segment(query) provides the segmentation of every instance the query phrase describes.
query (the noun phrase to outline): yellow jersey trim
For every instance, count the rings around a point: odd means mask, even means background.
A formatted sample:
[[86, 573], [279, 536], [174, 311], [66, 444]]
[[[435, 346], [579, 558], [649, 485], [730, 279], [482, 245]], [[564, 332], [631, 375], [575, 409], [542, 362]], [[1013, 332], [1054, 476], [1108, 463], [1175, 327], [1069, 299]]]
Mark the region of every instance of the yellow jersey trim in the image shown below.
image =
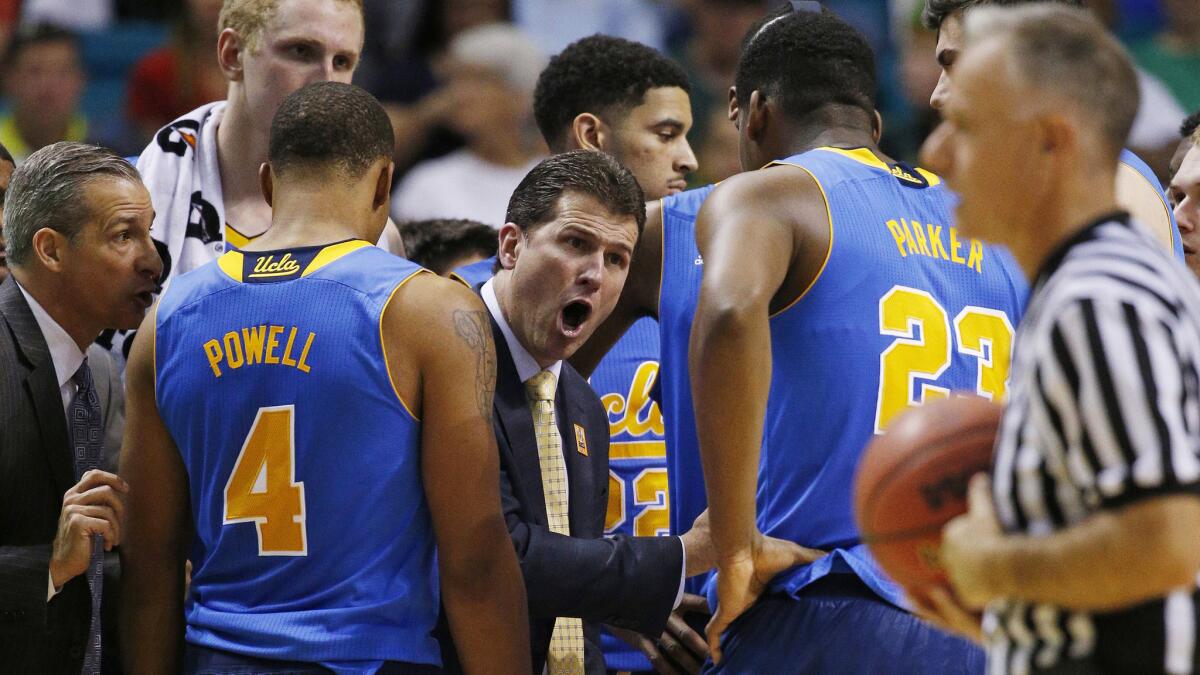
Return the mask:
[[[891, 174], [893, 169], [880, 159], [870, 150], [866, 148], [859, 148], [847, 149], [828, 146], [823, 146], [816, 149], [832, 152], [849, 158], [867, 166], [881, 170]], [[941, 179], [935, 174], [919, 167], [913, 167], [926, 181], [931, 187], [941, 183]]]
[[397, 399], [408, 415], [415, 421], [420, 423], [420, 418], [414, 414], [408, 404], [401, 395], [395, 384], [387, 354], [386, 342], [384, 338], [383, 329], [384, 317], [395, 294], [412, 279], [423, 273], [432, 273], [425, 269], [419, 269], [400, 282], [389, 295], [381, 311], [379, 319], [379, 334], [381, 350], [383, 354], [385, 367], [389, 382]]
[[330, 264], [352, 252], [372, 245], [362, 240], [351, 240], [325, 247], [317, 254], [302, 273], [300, 277], [305, 277]]
[[471, 289], [471, 284], [465, 279], [456, 272], [452, 272], [446, 277], [455, 281], [461, 283]]
[[775, 162], [771, 164], [791, 166], [801, 169], [811, 177], [821, 193], [826, 209], [829, 238], [828, 246], [823, 261], [816, 274], [806, 287], [791, 301], [785, 306], [776, 312], [769, 315], [770, 320], [784, 313], [802, 300], [807, 295], [820, 279], [828, 265], [834, 244], [834, 230], [831, 211], [827, 194], [818, 178], [805, 167], [785, 162]]
[[226, 223], [224, 228], [225, 232], [225, 242], [236, 248], [242, 248], [254, 240], [261, 236], [262, 233], [252, 236], [248, 236], [240, 232], [230, 224]]
[[243, 270], [244, 256], [240, 251], [228, 251], [217, 259], [218, 266], [227, 275], [239, 283], [243, 281], [242, 274]]

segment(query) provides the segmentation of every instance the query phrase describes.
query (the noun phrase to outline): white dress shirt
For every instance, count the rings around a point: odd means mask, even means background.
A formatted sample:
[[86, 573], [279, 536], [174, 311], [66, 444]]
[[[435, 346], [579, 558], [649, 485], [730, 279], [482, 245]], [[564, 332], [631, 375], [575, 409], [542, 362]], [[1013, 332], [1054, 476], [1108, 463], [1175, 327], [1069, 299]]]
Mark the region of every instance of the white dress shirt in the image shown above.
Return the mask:
[[[506, 319], [495, 292], [493, 279], [488, 279], [481, 288], [481, 295], [489, 312], [499, 327], [511, 354], [520, 380], [524, 383], [543, 370], [516, 337]], [[681, 538], [679, 539], [682, 555], [681, 578], [673, 608], [677, 608], [682, 601], [686, 576], [686, 549]], [[545, 369], [555, 375], [556, 382], [560, 380], [562, 361], [556, 361]], [[560, 448], [566, 449], [560, 438]], [[569, 502], [569, 482], [567, 492]]]
[[[84, 355], [72, 338], [26, 290], [18, 284], [20, 290], [32, 312], [49, 350], [59, 388], [65, 415], [77, 388], [72, 378], [84, 361]], [[59, 592], [54, 587], [52, 576], [48, 573], [47, 603]]]

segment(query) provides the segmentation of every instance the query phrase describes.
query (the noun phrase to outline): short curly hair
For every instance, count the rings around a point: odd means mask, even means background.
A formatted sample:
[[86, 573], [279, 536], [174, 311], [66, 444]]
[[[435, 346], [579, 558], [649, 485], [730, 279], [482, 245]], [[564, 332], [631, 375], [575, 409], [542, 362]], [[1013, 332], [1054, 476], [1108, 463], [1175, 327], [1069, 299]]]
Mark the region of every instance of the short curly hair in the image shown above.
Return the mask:
[[450, 265], [468, 255], [477, 254], [489, 259], [498, 253], [498, 232], [493, 228], [480, 222], [466, 219], [432, 219], [406, 222], [399, 226], [408, 258], [412, 261], [441, 276], [451, 272]]
[[1192, 139], [1195, 143], [1200, 144], [1200, 136], [1197, 136], [1197, 132], [1200, 127], [1200, 110], [1197, 110], [1182, 121], [1180, 128], [1180, 133], [1182, 138], [1187, 139]]
[[744, 110], [753, 91], [760, 90], [768, 99], [775, 98], [786, 114], [796, 120], [826, 105], [841, 104], [860, 108], [870, 115], [874, 113], [877, 81], [873, 51], [863, 36], [854, 28], [829, 11], [791, 11], [789, 7], [785, 12], [768, 15], [747, 33], [735, 74], [735, 83], [738, 103]]
[[968, 10], [975, 7], [988, 6], [1013, 6], [1041, 2], [1054, 2], [1075, 7], [1081, 7], [1085, 5], [1084, 0], [926, 0], [921, 16], [922, 25], [931, 30], [939, 31], [942, 24], [950, 15]]
[[539, 76], [534, 96], [534, 115], [541, 134], [549, 146], [556, 151], [564, 150], [568, 130], [577, 115], [587, 111], [602, 117], [624, 114], [643, 103], [645, 94], [650, 89], [662, 87], [677, 87], [690, 92], [688, 76], [678, 64], [646, 45], [613, 36], [594, 35], [574, 42], [553, 58]]

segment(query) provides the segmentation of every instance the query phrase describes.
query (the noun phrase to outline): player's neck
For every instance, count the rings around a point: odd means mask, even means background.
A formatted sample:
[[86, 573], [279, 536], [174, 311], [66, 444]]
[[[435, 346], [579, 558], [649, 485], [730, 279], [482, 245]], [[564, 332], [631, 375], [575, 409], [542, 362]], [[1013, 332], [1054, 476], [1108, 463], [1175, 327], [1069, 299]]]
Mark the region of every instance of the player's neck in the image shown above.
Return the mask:
[[864, 147], [881, 156], [871, 131], [854, 126], [808, 126], [792, 129], [785, 142], [778, 144], [782, 153], [773, 160], [802, 153], [816, 148], [825, 147], [854, 148]]
[[364, 214], [347, 208], [345, 199], [331, 199], [326, 191], [315, 191], [274, 201], [271, 224], [266, 232], [246, 246], [246, 250], [275, 250], [320, 245], [351, 239], [377, 240], [370, 237], [369, 214]]
[[231, 86], [229, 101], [217, 130], [217, 155], [223, 196], [226, 206], [260, 198], [258, 174], [259, 167], [267, 160], [269, 129], [256, 129], [248, 117], [243, 101], [236, 93], [236, 89]]

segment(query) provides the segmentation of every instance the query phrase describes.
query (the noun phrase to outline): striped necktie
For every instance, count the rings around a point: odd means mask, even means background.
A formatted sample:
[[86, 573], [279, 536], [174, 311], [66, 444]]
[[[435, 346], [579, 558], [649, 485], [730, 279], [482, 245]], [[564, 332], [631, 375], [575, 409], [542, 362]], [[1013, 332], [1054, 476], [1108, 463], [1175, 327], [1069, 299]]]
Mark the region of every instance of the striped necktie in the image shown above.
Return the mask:
[[[556, 379], [553, 373], [543, 369], [525, 383], [533, 418], [549, 530], [559, 534], [570, 535], [568, 493], [568, 478], [554, 406]], [[547, 675], [582, 675], [584, 671], [584, 643], [582, 621], [578, 618], [560, 617], [556, 620], [550, 643], [547, 665]]]
[[[86, 359], [71, 378], [78, 388], [68, 407], [68, 423], [70, 432], [76, 482], [89, 470], [99, 468], [102, 454], [102, 418], [98, 396], [94, 387], [90, 371]], [[91, 618], [81, 674], [86, 675], [99, 674], [101, 667], [101, 603], [103, 580], [103, 535], [97, 534], [93, 536], [90, 562], [86, 573], [91, 595]]]

